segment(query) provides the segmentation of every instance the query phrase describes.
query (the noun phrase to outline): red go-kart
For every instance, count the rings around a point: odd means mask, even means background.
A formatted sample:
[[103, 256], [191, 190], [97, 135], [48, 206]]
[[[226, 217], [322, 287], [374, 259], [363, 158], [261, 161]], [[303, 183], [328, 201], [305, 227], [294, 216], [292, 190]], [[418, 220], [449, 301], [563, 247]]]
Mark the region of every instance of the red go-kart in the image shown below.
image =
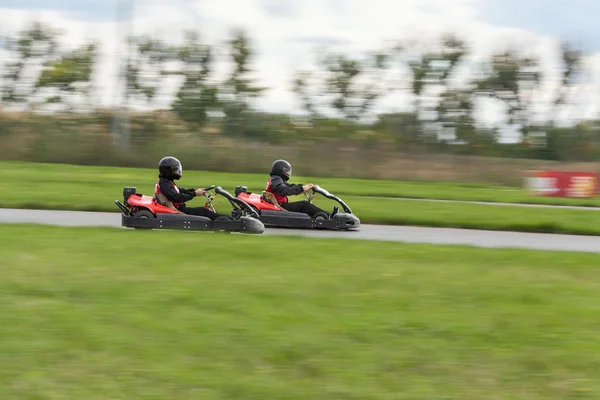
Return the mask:
[[[210, 231], [223, 231], [258, 234], [263, 233], [265, 228], [256, 211], [242, 200], [235, 197], [220, 187], [214, 185], [204, 189], [206, 200], [204, 207], [214, 211], [213, 201], [217, 195], [221, 195], [227, 199], [233, 207], [231, 216], [221, 216], [213, 221], [207, 217], [188, 215], [178, 210], [164, 197], [150, 196], [137, 193], [135, 187], [127, 187], [123, 189], [123, 204], [118, 199], [114, 202], [122, 210], [122, 226], [140, 229], [172, 229]], [[215, 188], [214, 195], [208, 192]]]
[[261, 222], [267, 227], [304, 228], [311, 228], [337, 230], [354, 230], [360, 227], [360, 221], [358, 217], [353, 214], [349, 206], [338, 197], [330, 193], [317, 185], [314, 185], [310, 193], [304, 193], [310, 203], [314, 203], [314, 197], [316, 193], [339, 203], [343, 207], [343, 212], [337, 212], [331, 217], [324, 213], [317, 213], [312, 218], [306, 214], [297, 212], [291, 212], [286, 210], [279, 205], [272, 193], [264, 191], [260, 194], [249, 192], [246, 186], [237, 186], [235, 190], [235, 196], [252, 207], [259, 213]]

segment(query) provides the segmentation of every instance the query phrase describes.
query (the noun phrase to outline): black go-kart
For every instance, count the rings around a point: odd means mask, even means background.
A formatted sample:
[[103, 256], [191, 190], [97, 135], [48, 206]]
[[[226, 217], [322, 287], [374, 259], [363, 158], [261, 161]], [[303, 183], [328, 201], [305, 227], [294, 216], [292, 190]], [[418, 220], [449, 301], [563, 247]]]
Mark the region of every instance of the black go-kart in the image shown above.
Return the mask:
[[313, 205], [315, 194], [317, 193], [340, 204], [344, 212], [337, 212], [331, 217], [324, 213], [317, 213], [312, 218], [306, 214], [297, 212], [290, 212], [281, 207], [271, 193], [264, 191], [260, 194], [249, 192], [246, 186], [237, 186], [235, 190], [236, 197], [253, 207], [259, 213], [261, 222], [267, 227], [290, 228], [310, 228], [336, 230], [355, 230], [359, 228], [360, 224], [359, 218], [353, 214], [349, 206], [341, 199], [322, 188], [315, 184], [309, 193], [304, 193], [308, 201]]
[[[266, 228], [260, 220], [259, 214], [250, 206], [242, 200], [235, 197], [219, 186], [213, 185], [204, 189], [206, 200], [205, 207], [215, 212], [213, 201], [218, 194], [225, 197], [232, 206], [231, 216], [221, 216], [214, 220], [207, 217], [197, 216], [185, 214], [178, 210], [161, 194], [154, 196], [149, 196], [138, 193], [135, 187], [124, 187], [123, 192], [123, 204], [118, 200], [114, 201], [122, 212], [122, 226], [130, 228], [143, 229], [167, 229], [224, 232], [237, 232], [251, 234], [262, 234]], [[216, 193], [209, 193], [213, 188]]]

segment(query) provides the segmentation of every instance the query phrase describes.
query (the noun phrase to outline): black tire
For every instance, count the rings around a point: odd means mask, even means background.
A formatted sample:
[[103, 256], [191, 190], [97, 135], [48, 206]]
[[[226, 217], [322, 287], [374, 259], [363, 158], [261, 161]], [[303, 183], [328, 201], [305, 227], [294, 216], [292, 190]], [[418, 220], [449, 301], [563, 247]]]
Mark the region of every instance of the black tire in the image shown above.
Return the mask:
[[[312, 216], [312, 219], [315, 221], [321, 221], [328, 220], [329, 218], [329, 217], [326, 213], [322, 212], [318, 212]], [[318, 230], [326, 230], [327, 228], [317, 226], [313, 227]]]
[[155, 215], [151, 212], [148, 210], [143, 209], [135, 213], [134, 217], [137, 218], [155, 218]]
[[326, 213], [322, 212], [318, 212], [312, 216], [313, 220], [325, 220], [329, 219], [328, 215]]
[[[141, 210], [140, 210], [134, 214], [134, 218], [145, 218], [143, 219], [151, 218], [155, 218], [155, 215], [151, 212], [148, 210], [143, 209]], [[134, 229], [153, 229], [151, 228], [147, 228], [137, 227]]]

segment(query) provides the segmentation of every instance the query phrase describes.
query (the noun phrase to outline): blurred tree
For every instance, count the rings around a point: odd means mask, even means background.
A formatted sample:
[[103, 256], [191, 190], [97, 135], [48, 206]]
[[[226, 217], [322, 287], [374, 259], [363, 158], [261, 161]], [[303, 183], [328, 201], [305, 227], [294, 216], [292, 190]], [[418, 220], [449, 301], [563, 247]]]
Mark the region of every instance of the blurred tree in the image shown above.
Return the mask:
[[131, 56], [128, 60], [125, 74], [127, 91], [126, 96], [129, 100], [139, 101], [148, 106], [154, 106], [157, 93], [163, 86], [164, 81], [167, 76], [171, 74], [167, 68], [169, 63], [177, 60], [178, 50], [175, 46], [172, 46], [159, 39], [155, 39], [148, 36], [137, 36], [128, 38], [128, 44], [130, 47]]
[[384, 73], [388, 66], [388, 56], [384, 54], [372, 54], [365, 60], [354, 59], [343, 54], [331, 53], [326, 53], [319, 62], [325, 68], [325, 94], [331, 97], [331, 107], [343, 118], [353, 122], [357, 122], [368, 115], [377, 100], [386, 93], [391, 92], [391, 86], [386, 84]]
[[568, 42], [564, 42], [560, 44], [560, 54], [561, 52], [560, 67], [561, 79], [560, 83], [557, 87], [554, 104], [558, 106], [566, 105], [568, 101], [568, 94], [570, 90], [577, 82], [577, 78], [580, 78], [584, 71], [582, 62], [583, 54], [582, 50], [578, 48], [573, 44]]
[[475, 144], [476, 135], [475, 122], [473, 116], [473, 85], [468, 84], [463, 86], [455, 85], [452, 79], [452, 75], [468, 53], [465, 42], [453, 35], [445, 35], [442, 39], [442, 50], [438, 56], [432, 58], [437, 58], [438, 63], [437, 72], [438, 84], [442, 85], [442, 90], [436, 110], [442, 133], [453, 133], [457, 141], [471, 145]]
[[36, 89], [36, 84], [37, 69], [49, 60], [53, 59], [58, 49], [57, 40], [60, 32], [50, 27], [34, 21], [30, 27], [21, 31], [14, 37], [8, 37], [3, 40], [3, 49], [8, 52], [8, 59], [3, 67], [1, 97], [3, 103], [11, 106], [20, 105], [29, 108], [34, 100]]
[[418, 119], [420, 113], [425, 106], [425, 103], [422, 98], [425, 86], [430, 82], [431, 76], [433, 73], [433, 69], [432, 62], [436, 59], [435, 54], [430, 53], [426, 53], [417, 58], [409, 59], [408, 64], [412, 73], [412, 91], [415, 97], [415, 115]]
[[293, 79], [292, 86], [292, 91], [300, 100], [303, 110], [307, 113], [309, 120], [312, 124], [318, 116], [318, 112], [313, 95], [311, 93], [311, 88], [310, 81], [312, 77], [311, 73], [307, 71], [297, 71]]
[[44, 64], [44, 68], [36, 82], [35, 87], [38, 92], [44, 89], [48, 92], [45, 103], [61, 103], [70, 110], [74, 109], [73, 104], [67, 104], [67, 97], [79, 93], [89, 100], [92, 87], [91, 77], [97, 53], [97, 44], [87, 44], [71, 52], [57, 56], [55, 60], [49, 60]]
[[594, 147], [593, 138], [589, 135], [590, 129], [579, 121], [573, 121], [575, 126], [568, 128], [556, 128], [561, 116], [568, 116], [569, 109], [577, 108], [578, 85], [585, 77], [582, 60], [583, 52], [573, 44], [568, 42], [563, 42], [558, 45], [560, 50], [559, 71], [559, 80], [553, 93], [554, 97], [546, 124], [543, 131], [535, 141], [529, 141], [529, 145], [536, 147], [540, 158], [555, 160], [574, 160], [579, 158], [573, 153], [579, 153], [580, 159], [589, 158], [587, 154]]
[[476, 81], [476, 93], [493, 97], [505, 103], [508, 108], [509, 124], [518, 126], [523, 137], [526, 138], [533, 127], [531, 122], [533, 118], [535, 94], [540, 85], [540, 74], [539, 60], [519, 55], [513, 51], [506, 51], [502, 53], [493, 55], [481, 76]]
[[250, 64], [254, 56], [250, 39], [244, 30], [233, 30], [231, 39], [228, 42], [230, 52], [230, 56], [234, 64], [233, 70], [231, 74], [224, 84], [221, 91], [223, 108], [226, 118], [225, 132], [234, 135], [242, 134], [244, 130], [244, 114], [250, 110], [250, 101], [261, 95], [266, 88], [254, 84], [251, 75], [252, 71], [250, 67]]
[[[600, 136], [597, 122], [592, 123], [578, 112], [582, 101], [581, 91], [588, 88], [582, 51], [570, 42], [560, 44], [560, 69], [555, 86], [552, 79], [545, 80], [542, 93], [540, 60], [520, 52], [517, 44], [493, 55], [475, 75], [462, 70], [469, 51], [466, 44], [455, 35], [446, 35], [432, 47], [417, 43], [411, 47], [408, 42], [389, 54], [367, 53], [366, 57], [324, 52], [319, 60], [317, 72], [297, 71], [290, 85], [313, 125], [282, 115], [250, 111], [252, 105], [265, 89], [256, 84], [251, 67], [255, 54], [246, 31], [236, 30], [228, 41], [229, 58], [234, 68], [220, 87], [210, 82], [214, 69], [214, 48], [202, 44], [197, 34], [187, 33], [183, 46], [173, 46], [160, 39], [144, 36], [128, 38], [132, 51], [126, 68], [127, 88], [132, 100], [152, 108], [156, 106], [169, 75], [181, 77], [182, 83], [171, 106], [180, 119], [198, 127], [206, 126], [211, 111], [222, 110], [226, 117], [225, 132], [269, 141], [303, 138], [305, 132], [310, 132], [309, 141], [335, 137], [351, 140], [387, 139], [391, 136], [404, 145], [412, 143], [435, 142], [433, 146], [421, 147], [448, 152], [468, 152], [498, 156], [543, 158], [557, 160], [593, 160], [600, 153]], [[39, 23], [35, 23], [0, 42], [4, 55], [0, 96], [5, 105], [33, 109], [48, 102], [66, 105], [80, 95], [91, 97], [91, 79], [98, 50], [96, 44], [88, 43], [74, 50], [62, 51], [59, 47], [60, 31]], [[473, 116], [475, 100], [484, 95], [492, 97], [507, 105], [508, 122], [523, 133], [523, 142], [509, 145], [495, 142], [492, 137], [505, 128], [499, 124], [486, 132], [476, 129]], [[415, 101], [415, 111], [385, 113], [373, 124], [363, 122], [373, 116], [376, 103], [398, 86], [388, 78], [391, 61], [399, 57], [399, 65], [411, 79], [406, 81], [406, 95], [410, 90]], [[162, 133], [167, 114], [152, 113], [137, 118], [133, 128], [147, 137], [152, 130]], [[452, 133], [467, 146], [450, 146], [450, 142], [439, 145], [441, 133]], [[325, 110], [332, 111], [338, 118], [318, 118]], [[541, 96], [548, 115], [542, 115], [538, 106]], [[555, 90], [548, 99], [546, 87]], [[561, 124], [565, 118], [571, 126]]]
[[421, 45], [413, 43], [404, 43], [396, 46], [394, 50], [401, 63], [407, 66], [412, 76], [412, 84], [411, 88], [415, 103], [413, 135], [406, 140], [406, 144], [417, 142], [426, 142], [435, 143], [440, 140], [440, 133], [454, 134], [458, 140], [464, 141], [473, 135], [475, 129], [472, 114], [473, 109], [471, 88], [454, 85], [453, 77], [464, 58], [468, 53], [466, 43], [458, 37], [452, 34], [446, 34], [431, 48], [426, 48]]
[[476, 133], [475, 122], [473, 116], [473, 95], [468, 89], [446, 89], [441, 95], [440, 101], [437, 107], [442, 133], [454, 133], [456, 141], [469, 145], [476, 145]]
[[381, 129], [389, 132], [396, 141], [405, 147], [409, 147], [415, 143], [419, 133], [419, 128], [416, 124], [417, 120], [414, 112], [403, 112], [405, 113], [382, 114], [378, 115], [378, 120], [372, 127], [377, 130]]
[[178, 55], [179, 60], [183, 63], [183, 68], [180, 73], [184, 78], [182, 85], [178, 91], [176, 99], [172, 105], [173, 109], [179, 116], [183, 120], [198, 127], [204, 126], [208, 119], [208, 112], [218, 108], [219, 104], [218, 99], [218, 90], [216, 86], [210, 84], [209, 80], [212, 70], [213, 54], [210, 46], [201, 44], [198, 35], [193, 32], [187, 32], [185, 45], [179, 50]]
[[[430, 121], [434, 119], [431, 112], [432, 107], [425, 90], [426, 86], [432, 83], [436, 82], [434, 67], [434, 61], [438, 58], [434, 52], [426, 52], [416, 57], [409, 57], [406, 61], [412, 74], [412, 91], [414, 98], [414, 119], [415, 117], [414, 126], [417, 128], [415, 132], [416, 137], [412, 137], [406, 142], [407, 146], [416, 141], [417, 142], [427, 141], [427, 132], [424, 121]], [[404, 51], [404, 46], [398, 48], [400, 52]], [[435, 137], [434, 141], [437, 141], [437, 134]], [[401, 54], [401, 59], [404, 58]]]

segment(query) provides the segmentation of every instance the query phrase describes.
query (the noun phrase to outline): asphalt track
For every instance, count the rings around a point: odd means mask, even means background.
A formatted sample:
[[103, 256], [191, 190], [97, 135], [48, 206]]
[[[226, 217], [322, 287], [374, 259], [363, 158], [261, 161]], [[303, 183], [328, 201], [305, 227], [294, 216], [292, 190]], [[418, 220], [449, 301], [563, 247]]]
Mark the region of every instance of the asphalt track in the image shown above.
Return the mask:
[[[344, 232], [328, 231], [280, 229], [267, 229], [262, 236], [277, 235], [290, 235], [329, 238], [338, 238], [389, 241], [415, 243], [466, 245], [490, 248], [511, 248], [571, 251], [600, 253], [600, 236], [586, 236], [493, 231], [419, 227], [372, 225], [364, 225], [357, 231]], [[0, 223], [29, 223], [62, 226], [92, 226], [121, 228], [121, 215], [116, 213], [33, 210], [13, 209], [0, 209]]]

